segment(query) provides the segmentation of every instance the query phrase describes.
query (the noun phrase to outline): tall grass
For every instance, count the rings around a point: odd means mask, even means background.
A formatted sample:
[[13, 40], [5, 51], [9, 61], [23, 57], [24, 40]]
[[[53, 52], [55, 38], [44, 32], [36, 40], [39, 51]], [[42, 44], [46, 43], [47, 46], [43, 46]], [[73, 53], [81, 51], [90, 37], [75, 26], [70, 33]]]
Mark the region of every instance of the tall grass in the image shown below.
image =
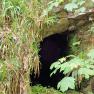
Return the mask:
[[[43, 40], [42, 39], [42, 33], [44, 29], [45, 26], [48, 26], [45, 24], [53, 24], [51, 23], [55, 21], [53, 19], [49, 20], [50, 16], [49, 17], [49, 12], [51, 11], [54, 6], [55, 2], [52, 2], [48, 4], [48, 0], [45, 1], [41, 0], [0, 0], [0, 87], [2, 87], [2, 89], [0, 92], [3, 94], [28, 94], [31, 92], [28, 92], [29, 86], [29, 79], [30, 69], [34, 69], [35, 74], [38, 73], [39, 75], [40, 65], [38, 53], [39, 51], [39, 41]], [[55, 1], [59, 4], [60, 2]]]

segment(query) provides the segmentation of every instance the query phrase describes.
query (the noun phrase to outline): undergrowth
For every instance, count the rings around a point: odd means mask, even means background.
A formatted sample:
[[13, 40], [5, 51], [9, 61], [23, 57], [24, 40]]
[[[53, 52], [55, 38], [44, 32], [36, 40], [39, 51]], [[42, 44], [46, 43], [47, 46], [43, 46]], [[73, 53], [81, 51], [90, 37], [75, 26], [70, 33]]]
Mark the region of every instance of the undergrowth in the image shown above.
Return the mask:
[[31, 90], [32, 92], [32, 94], [79, 94], [79, 92], [73, 91], [68, 91], [67, 93], [63, 93], [53, 88], [50, 88], [44, 87], [40, 85], [35, 85], [37, 86], [33, 86]]
[[[32, 94], [62, 94], [62, 93], [52, 88], [42, 87], [44, 86], [38, 85], [37, 86], [33, 86], [31, 90], [32, 90]], [[63, 94], [64, 94], [64, 93], [63, 92]]]

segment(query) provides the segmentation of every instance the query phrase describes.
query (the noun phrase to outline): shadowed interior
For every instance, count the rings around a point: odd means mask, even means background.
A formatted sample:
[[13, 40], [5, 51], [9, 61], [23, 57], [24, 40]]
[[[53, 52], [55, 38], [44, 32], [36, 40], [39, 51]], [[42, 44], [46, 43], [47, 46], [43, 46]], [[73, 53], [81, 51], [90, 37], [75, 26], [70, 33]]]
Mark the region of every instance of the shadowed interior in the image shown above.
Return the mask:
[[65, 77], [64, 76], [63, 74], [58, 72], [54, 75], [51, 77], [50, 76], [51, 70], [49, 69], [52, 63], [56, 61], [60, 58], [68, 55], [69, 53], [69, 48], [70, 50], [69, 43], [69, 38], [68, 40], [69, 31], [67, 31], [61, 34], [55, 34], [48, 37], [44, 38], [42, 42], [40, 42], [40, 53], [39, 51], [41, 66], [40, 74], [39, 78], [30, 77], [32, 78], [32, 85], [39, 84], [43, 85], [44, 86], [49, 86], [56, 87], [58, 82], [63, 78], [61, 77]]

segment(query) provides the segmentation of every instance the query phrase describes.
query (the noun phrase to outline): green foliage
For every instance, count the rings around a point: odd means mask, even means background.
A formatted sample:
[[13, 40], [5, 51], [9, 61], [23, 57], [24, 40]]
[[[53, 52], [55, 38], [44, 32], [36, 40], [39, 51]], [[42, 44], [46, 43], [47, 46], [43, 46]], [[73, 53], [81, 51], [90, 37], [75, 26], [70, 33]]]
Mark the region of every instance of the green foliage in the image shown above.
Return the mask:
[[[10, 83], [7, 86], [8, 89], [13, 91], [13, 90], [10, 85], [11, 85], [11, 80], [12, 81], [17, 84], [19, 81], [15, 81], [18, 80], [20, 80], [20, 78], [15, 80], [14, 82], [12, 79], [15, 73], [19, 78], [19, 75], [20, 69], [22, 73], [20, 73], [23, 78], [23, 80], [27, 80], [25, 81], [21, 81], [25, 83], [25, 84], [29, 84], [29, 78], [26, 78], [30, 76], [29, 75], [30, 69], [34, 68], [35, 69], [35, 73], [39, 73], [39, 58], [38, 54], [40, 49], [39, 47], [39, 43], [42, 39], [42, 31], [44, 31], [44, 27], [50, 26], [56, 22], [57, 17], [54, 15], [49, 14], [49, 12], [52, 12], [53, 7], [57, 7], [63, 0], [54, 0], [49, 2], [44, 0], [1, 0], [0, 2], [0, 81], [4, 82], [7, 81]], [[29, 85], [23, 85], [23, 89], [24, 87]], [[13, 87], [17, 88], [16, 85]], [[3, 63], [1, 63], [2, 60]], [[6, 83], [4, 84], [6, 85]]]
[[[78, 71], [78, 75], [84, 75], [85, 79], [89, 79], [91, 77], [89, 76], [94, 76], [94, 69], [86, 68], [80, 68]], [[93, 65], [93, 67], [94, 67], [94, 66]]]
[[78, 8], [77, 4], [73, 3], [68, 3], [70, 4], [65, 5], [65, 9], [69, 11], [73, 11], [73, 9], [77, 9]]
[[[57, 88], [61, 90], [63, 92], [67, 91], [69, 89], [75, 89], [75, 79], [72, 77], [64, 77], [58, 84]], [[67, 84], [66, 85], [66, 83], [67, 83]]]
[[4, 61], [0, 60], [0, 81], [4, 81], [5, 80], [7, 75], [6, 76], [7, 72], [7, 69], [4, 63]]
[[8, 80], [12, 78], [10, 77], [12, 77], [14, 72], [16, 73], [16, 72], [21, 66], [19, 62], [16, 58], [12, 58], [7, 61], [1, 60], [0, 61], [0, 82], [3, 82]]
[[[75, 89], [76, 84], [77, 85], [81, 85], [80, 84], [83, 79], [84, 77], [84, 79], [88, 79], [92, 76], [94, 76], [94, 49], [93, 49], [89, 51], [90, 52], [85, 55], [87, 56], [82, 57], [81, 58], [79, 54], [79, 56], [75, 56], [71, 55], [66, 57], [64, 57], [60, 59], [56, 62], [52, 64], [50, 68], [52, 70], [53, 68], [53, 73], [52, 71], [51, 76], [57, 72], [57, 70], [58, 70], [64, 74], [65, 74], [66, 77], [65, 77], [59, 82], [57, 87], [59, 87], [57, 88], [61, 90], [60, 91], [64, 92], [68, 90], [69, 88], [71, 89]], [[67, 61], [67, 58], [71, 58], [71, 59]], [[69, 75], [72, 74], [71, 76]]]
[[81, 6], [85, 3], [85, 0], [71, 0], [70, 3], [66, 4], [64, 8], [68, 11], [73, 12], [73, 11], [84, 12], [85, 11], [85, 7]]
[[57, 21], [57, 16], [55, 15], [56, 16], [52, 16], [48, 17], [45, 21], [45, 24], [48, 26], [50, 26], [56, 23]]
[[[31, 89], [32, 90], [32, 94], [63, 94], [57, 90], [54, 89], [54, 88], [47, 88], [47, 87], [44, 87], [40, 85], [33, 86]], [[64, 93], [63, 93], [64, 94]]]
[[[29, 64], [31, 64], [33, 62], [31, 57], [33, 57], [37, 56], [40, 49], [39, 48], [39, 41], [43, 40], [42, 39], [41, 32], [39, 31], [43, 31], [44, 27], [45, 24], [46, 26], [54, 24], [56, 21], [56, 16], [54, 15], [49, 16], [49, 12], [52, 11], [53, 7], [57, 7], [63, 0], [55, 0], [48, 2], [40, 0], [32, 0], [32, 2], [29, 0], [3, 0], [1, 1], [2, 5], [2, 8], [0, 16], [3, 20], [2, 27], [0, 26], [1, 27], [0, 36], [0, 48], [1, 54], [0, 52], [1, 57], [0, 59], [5, 59], [8, 63], [8, 59], [10, 60], [11, 58], [15, 58], [17, 59], [22, 57], [19, 57], [21, 53], [24, 53], [30, 55], [27, 57], [29, 60]], [[46, 16], [45, 13], [45, 12], [47, 12]], [[5, 32], [2, 30], [5, 29]], [[23, 46], [24, 44], [24, 48]]]
[[53, 0], [49, 2], [48, 5], [48, 11], [50, 11], [54, 8], [52, 7], [58, 7], [60, 3], [64, 2], [64, 0]]
[[49, 2], [47, 8], [43, 10], [43, 16], [48, 15], [49, 12], [53, 10], [54, 7], [58, 7], [60, 3], [61, 5], [61, 3], [65, 1], [63, 0], [53, 0]]
[[[26, 83], [30, 80], [26, 79], [27, 78], [30, 71], [30, 68], [33, 66], [35, 68], [35, 72], [38, 73], [39, 71], [39, 58], [38, 53], [40, 49], [39, 47], [39, 43], [42, 39], [42, 31], [44, 31], [44, 27], [50, 26], [56, 23], [57, 21], [57, 16], [54, 14], [53, 16], [53, 8], [56, 7], [63, 2], [65, 1], [63, 0], [52, 0], [49, 2], [48, 2], [44, 0], [1, 0], [0, 3], [0, 82], [3, 82], [1, 83], [8, 81], [10, 84], [7, 85], [11, 85], [12, 78], [14, 74], [19, 75], [20, 70], [24, 71], [21, 73], [20, 73], [24, 80], [27, 80], [22, 82]], [[66, 75], [73, 71], [74, 69], [74, 67], [78, 69], [79, 64], [78, 63], [78, 62], [82, 62], [80, 61], [79, 57], [77, 61], [75, 57], [74, 57], [72, 61], [69, 62], [75, 61], [72, 65], [72, 63], [70, 63], [71, 66], [66, 67], [68, 65], [65, 58], [60, 59], [57, 65], [53, 65], [51, 69], [53, 69], [53, 67], [57, 68], [52, 74], [54, 73], [54, 75], [59, 68], [61, 72], [63, 70]], [[83, 5], [84, 1], [80, 0], [72, 0], [72, 3], [67, 4], [64, 8], [70, 11], [73, 11], [75, 8], [81, 10], [79, 11], [83, 11], [86, 10], [82, 7], [81, 6]], [[69, 81], [70, 82], [66, 88], [66, 89], [70, 88], [73, 89], [74, 87], [73, 82], [74, 82], [73, 78], [69, 78], [65, 81]], [[62, 66], [62, 68], [60, 67], [61, 63], [59, 62], [66, 62], [65, 67]], [[93, 75], [94, 74], [85, 73], [87, 74], [83, 74], [88, 78], [87, 76]], [[77, 41], [72, 45], [79, 45], [79, 43], [81, 42]], [[78, 73], [81, 74], [82, 76], [84, 68]], [[59, 84], [58, 88], [62, 88], [62, 86], [63, 85]], [[8, 89], [11, 90], [11, 87], [7, 86]], [[24, 75], [24, 72], [26, 72], [26, 75]], [[92, 67], [90, 66], [88, 69], [89, 69]], [[27, 85], [22, 85], [26, 87]], [[14, 83], [15, 85], [15, 81], [13, 81]], [[76, 64], [73, 64], [75, 63], [76, 61]], [[16, 79], [19, 80], [21, 79]], [[62, 82], [63, 84], [63, 79]], [[5, 85], [6, 87], [6, 82]], [[51, 14], [52, 12], [52, 16]]]

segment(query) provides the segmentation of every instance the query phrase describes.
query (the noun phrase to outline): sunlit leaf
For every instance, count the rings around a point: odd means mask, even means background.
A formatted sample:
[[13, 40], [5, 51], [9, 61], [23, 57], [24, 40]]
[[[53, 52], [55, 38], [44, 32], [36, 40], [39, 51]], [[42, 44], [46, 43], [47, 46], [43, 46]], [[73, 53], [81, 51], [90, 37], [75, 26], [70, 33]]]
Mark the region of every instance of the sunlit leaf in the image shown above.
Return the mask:
[[78, 71], [79, 76], [80, 75], [85, 75], [83, 76], [87, 79], [90, 77], [88, 76], [93, 76], [94, 74], [94, 68], [93, 70], [86, 68], [80, 68]]
[[75, 79], [72, 77], [65, 77], [58, 83], [57, 88], [61, 90], [60, 91], [64, 92], [68, 90], [69, 89], [75, 89]]
[[83, 0], [81, 0], [78, 2], [78, 6], [79, 4], [80, 6], [84, 4], [86, 2]]
[[85, 12], [86, 8], [84, 7], [82, 7], [78, 9], [78, 12], [81, 13]]
[[54, 68], [58, 68], [56, 67], [60, 68], [60, 62], [58, 61], [54, 63], [53, 63], [50, 68], [52, 70]]
[[77, 9], [78, 7], [78, 5], [74, 3], [69, 3], [65, 5], [64, 9], [66, 9], [68, 11], [73, 11], [73, 9]]
[[72, 44], [73, 46], [78, 45], [80, 45], [80, 41], [76, 41], [78, 42], [75, 42]]

